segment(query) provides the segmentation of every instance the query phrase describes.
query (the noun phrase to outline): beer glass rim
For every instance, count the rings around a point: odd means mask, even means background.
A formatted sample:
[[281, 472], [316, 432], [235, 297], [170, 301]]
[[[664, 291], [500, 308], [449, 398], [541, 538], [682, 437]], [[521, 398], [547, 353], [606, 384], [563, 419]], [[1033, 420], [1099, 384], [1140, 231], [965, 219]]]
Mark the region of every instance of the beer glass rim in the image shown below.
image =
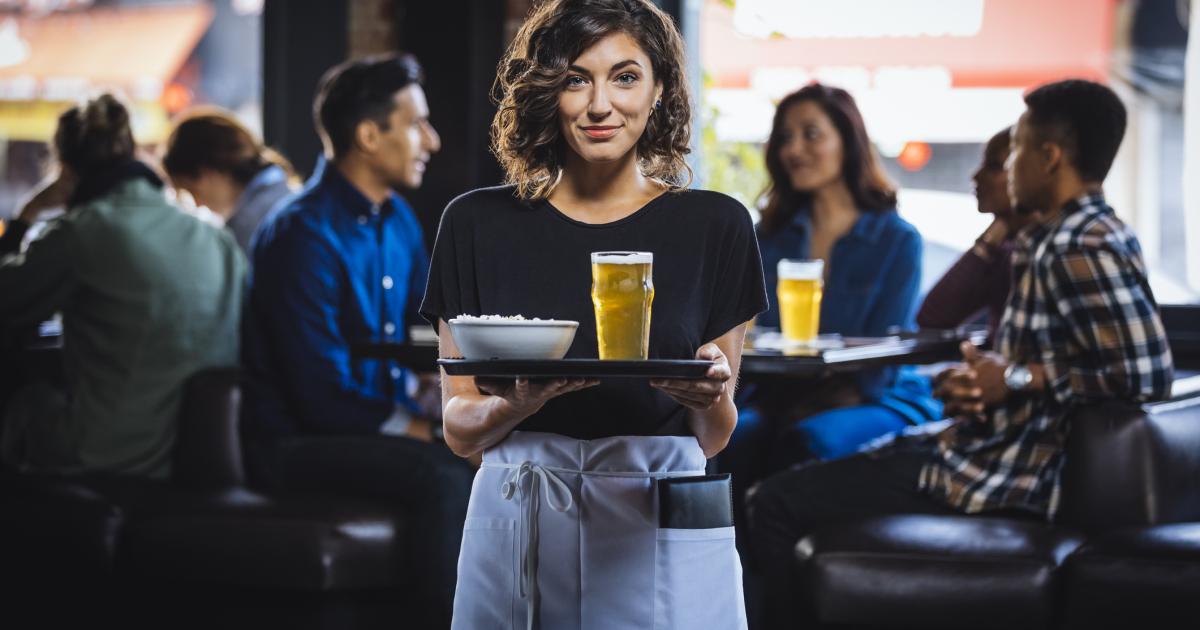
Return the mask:
[[819, 259], [814, 260], [802, 259], [781, 259], [777, 266], [778, 275], [780, 278], [793, 279], [821, 279], [823, 276], [824, 261]]
[[591, 253], [591, 259], [592, 263], [616, 264], [644, 264], [653, 262], [653, 252], [621, 251], [603, 251]]

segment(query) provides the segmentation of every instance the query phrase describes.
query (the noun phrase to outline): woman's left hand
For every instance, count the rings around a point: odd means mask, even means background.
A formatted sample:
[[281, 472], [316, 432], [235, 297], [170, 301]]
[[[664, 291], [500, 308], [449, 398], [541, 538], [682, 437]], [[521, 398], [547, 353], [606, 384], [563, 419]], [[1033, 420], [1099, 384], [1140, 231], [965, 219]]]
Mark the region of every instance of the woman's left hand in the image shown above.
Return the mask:
[[24, 204], [18, 215], [18, 219], [30, 225], [38, 221], [42, 214], [49, 210], [65, 206], [73, 191], [76, 183], [73, 176], [69, 172], [64, 171], [45, 179], [38, 185], [34, 192]]
[[650, 385], [664, 392], [689, 409], [704, 411], [713, 408], [720, 400], [726, 389], [726, 385], [733, 375], [727, 357], [715, 343], [708, 343], [699, 348], [696, 354], [696, 359], [713, 361], [713, 366], [709, 368], [703, 379], [656, 379], [650, 381]]

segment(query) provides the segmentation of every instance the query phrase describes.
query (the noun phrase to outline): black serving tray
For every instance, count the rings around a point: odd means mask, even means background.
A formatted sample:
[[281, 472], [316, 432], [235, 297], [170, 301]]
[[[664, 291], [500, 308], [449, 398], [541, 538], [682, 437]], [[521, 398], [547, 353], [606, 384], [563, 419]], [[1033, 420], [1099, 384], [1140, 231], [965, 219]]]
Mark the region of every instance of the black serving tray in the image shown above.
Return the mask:
[[584, 378], [649, 378], [702, 379], [714, 362], [706, 360], [610, 360], [588, 359], [524, 360], [494, 359], [490, 360], [439, 359], [438, 363], [449, 375], [460, 376], [553, 378], [569, 377]]

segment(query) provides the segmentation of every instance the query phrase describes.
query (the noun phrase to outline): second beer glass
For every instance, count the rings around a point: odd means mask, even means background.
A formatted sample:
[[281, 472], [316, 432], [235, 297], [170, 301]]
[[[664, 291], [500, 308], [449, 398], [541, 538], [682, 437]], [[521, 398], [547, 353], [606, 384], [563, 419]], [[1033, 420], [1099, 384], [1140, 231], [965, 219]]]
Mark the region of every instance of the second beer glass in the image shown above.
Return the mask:
[[596, 317], [599, 358], [603, 360], [647, 360], [652, 303], [654, 295], [652, 276], [653, 254], [648, 252], [597, 252], [591, 254], [593, 284], [591, 294]]
[[823, 288], [823, 260], [802, 260], [782, 259], [778, 264], [778, 285], [777, 290], [781, 330], [783, 338], [788, 341], [808, 343], [814, 341], [818, 335]]

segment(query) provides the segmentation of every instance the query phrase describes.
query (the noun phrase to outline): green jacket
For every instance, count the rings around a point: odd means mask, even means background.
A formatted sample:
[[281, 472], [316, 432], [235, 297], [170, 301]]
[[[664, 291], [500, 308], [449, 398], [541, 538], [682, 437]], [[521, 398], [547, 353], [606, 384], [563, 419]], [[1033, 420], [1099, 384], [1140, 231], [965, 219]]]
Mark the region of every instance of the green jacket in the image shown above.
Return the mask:
[[63, 353], [69, 400], [66, 420], [56, 435], [78, 456], [77, 469], [164, 478], [168, 476], [185, 380], [201, 368], [237, 365], [239, 325], [247, 262], [231, 235], [180, 210], [166, 200], [161, 189], [142, 177], [121, 182], [105, 195], [84, 203], [51, 222], [23, 253], [0, 258], [0, 325], [38, 322], [62, 311], [64, 335]]

